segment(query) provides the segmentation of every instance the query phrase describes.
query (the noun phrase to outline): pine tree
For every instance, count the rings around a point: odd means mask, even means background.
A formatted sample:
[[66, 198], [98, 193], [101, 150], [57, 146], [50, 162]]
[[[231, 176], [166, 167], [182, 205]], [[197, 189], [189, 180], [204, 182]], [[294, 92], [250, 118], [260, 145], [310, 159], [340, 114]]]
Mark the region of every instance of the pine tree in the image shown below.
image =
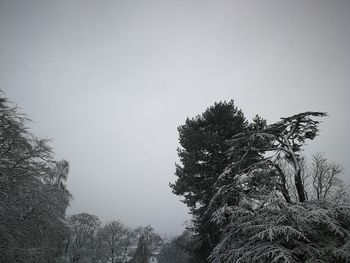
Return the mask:
[[[177, 179], [175, 183], [170, 185], [174, 193], [184, 197], [183, 202], [189, 207], [193, 217], [193, 225], [194, 239], [192, 252], [198, 262], [206, 262], [211, 250], [214, 248], [218, 241], [219, 233], [217, 228], [214, 223], [210, 221], [210, 213], [207, 212], [210, 202], [216, 191], [215, 184], [219, 177], [225, 170], [229, 164], [240, 159], [243, 152], [227, 155], [227, 151], [231, 148], [226, 142], [235, 135], [243, 132], [250, 127], [241, 110], [234, 106], [234, 101], [228, 102], [219, 102], [210, 107], [202, 114], [191, 119], [187, 119], [184, 125], [178, 127], [179, 135], [179, 141], [181, 146], [178, 150], [178, 154], [182, 165], [176, 164], [176, 173]], [[247, 160], [257, 155], [254, 152]], [[259, 125], [257, 121], [255, 125]]]

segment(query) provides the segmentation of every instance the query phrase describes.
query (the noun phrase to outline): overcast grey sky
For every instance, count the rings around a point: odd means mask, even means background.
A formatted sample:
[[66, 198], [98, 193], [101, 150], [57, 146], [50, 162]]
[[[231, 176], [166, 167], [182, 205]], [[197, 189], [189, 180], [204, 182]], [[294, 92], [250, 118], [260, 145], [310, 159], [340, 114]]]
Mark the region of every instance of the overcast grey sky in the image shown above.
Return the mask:
[[331, 116], [323, 121], [320, 137], [308, 145], [307, 154], [323, 150], [330, 159], [344, 164], [349, 184], [350, 141], [349, 137], [350, 115], [350, 1], [321, 0], [221, 1], [190, 0], [180, 1], [63, 1], [0, 0], [0, 88], [35, 121], [31, 126], [37, 136], [53, 138], [53, 145], [58, 159], [65, 158], [70, 162], [69, 187], [75, 198], [68, 213], [88, 212], [98, 215], [102, 220], [119, 219], [128, 225], [151, 224], [161, 233], [179, 233], [183, 228], [182, 222], [189, 218], [186, 207], [171, 192], [168, 183], [175, 180], [174, 164], [177, 160], [176, 150], [178, 143], [177, 126], [184, 123], [186, 117], [199, 114], [216, 101], [233, 99], [250, 120], [257, 112], [271, 123], [281, 117], [309, 110], [326, 111]]

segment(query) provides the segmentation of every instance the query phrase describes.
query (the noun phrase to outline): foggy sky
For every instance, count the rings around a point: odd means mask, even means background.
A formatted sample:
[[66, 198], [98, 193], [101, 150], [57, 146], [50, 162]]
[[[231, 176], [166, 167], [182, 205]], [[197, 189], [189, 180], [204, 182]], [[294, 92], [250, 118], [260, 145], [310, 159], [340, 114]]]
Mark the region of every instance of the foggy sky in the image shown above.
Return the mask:
[[346, 179], [349, 184], [350, 156], [349, 122], [350, 76], [350, 1], [272, 1], [201, 1], [197, 0], [175, 1], [62, 1], [26, 1], [0, 0], [0, 88], [35, 121], [30, 125], [36, 135], [53, 139], [53, 146], [58, 159], [67, 159], [70, 163], [68, 186], [74, 197], [69, 213], [89, 212], [98, 215], [103, 221], [117, 219], [131, 226], [151, 224], [159, 233], [180, 233], [183, 229], [183, 222], [190, 218], [187, 209], [171, 191], [167, 184], [174, 181], [174, 163], [178, 161], [176, 151], [178, 144], [177, 126], [183, 124], [186, 118], [199, 114], [216, 101], [234, 99], [249, 120], [257, 113], [272, 123], [280, 117], [310, 110], [325, 111], [331, 116], [323, 120], [320, 137], [308, 144], [306, 154], [323, 151], [330, 160], [342, 163], [346, 169]]

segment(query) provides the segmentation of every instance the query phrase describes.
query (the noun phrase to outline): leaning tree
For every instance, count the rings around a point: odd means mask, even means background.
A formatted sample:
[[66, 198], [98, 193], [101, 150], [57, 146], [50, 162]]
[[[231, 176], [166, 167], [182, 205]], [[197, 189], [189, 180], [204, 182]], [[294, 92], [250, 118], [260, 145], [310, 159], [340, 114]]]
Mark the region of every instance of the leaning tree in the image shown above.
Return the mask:
[[[318, 135], [320, 122], [315, 118], [327, 116], [322, 112], [305, 112], [282, 119], [278, 122], [238, 134], [229, 141], [231, 147], [228, 154], [243, 150], [246, 154], [238, 161], [230, 163], [216, 182], [217, 191], [211, 201], [211, 205], [218, 207], [212, 215], [212, 220], [222, 227], [220, 241], [212, 252], [210, 258], [211, 262], [306, 262], [350, 262], [350, 206], [342, 206], [322, 200], [318, 201], [308, 201], [302, 177], [302, 162], [301, 151], [307, 140], [312, 140]], [[294, 183], [297, 194], [295, 200], [291, 196], [287, 185], [285, 172], [281, 166], [281, 161], [289, 163], [292, 168]], [[247, 166], [241, 164], [250, 152], [264, 152], [263, 158]]]
[[[305, 112], [285, 118], [281, 118], [281, 121], [264, 127], [260, 129], [252, 130], [235, 135], [229, 142], [231, 145], [229, 155], [238, 151], [242, 151], [242, 145], [245, 145], [244, 149], [245, 153], [242, 159], [237, 162], [232, 162], [227, 168], [223, 175], [227, 175], [233, 168], [236, 172], [238, 166], [238, 174], [255, 174], [260, 170], [278, 176], [278, 188], [285, 199], [288, 203], [292, 202], [286, 183], [286, 176], [278, 161], [284, 160], [292, 165], [294, 172], [294, 181], [298, 196], [298, 200], [303, 203], [307, 198], [302, 178], [302, 165], [303, 159], [301, 155], [302, 148], [307, 140], [312, 140], [319, 134], [319, 121], [314, 119], [314, 117], [325, 117], [327, 113], [319, 112]], [[240, 163], [244, 161], [250, 152], [265, 152], [265, 157], [249, 166], [240, 167]]]

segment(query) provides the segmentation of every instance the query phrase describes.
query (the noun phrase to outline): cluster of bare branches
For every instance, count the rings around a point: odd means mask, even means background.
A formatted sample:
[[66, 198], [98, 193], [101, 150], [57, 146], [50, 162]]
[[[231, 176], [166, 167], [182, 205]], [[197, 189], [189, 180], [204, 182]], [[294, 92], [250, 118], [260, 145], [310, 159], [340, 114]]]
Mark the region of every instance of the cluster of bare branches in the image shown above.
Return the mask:
[[133, 229], [116, 220], [109, 221], [102, 225], [97, 216], [85, 213], [69, 216], [70, 236], [66, 241], [66, 255], [62, 258], [62, 262], [71, 262], [76, 263], [90, 261], [88, 262], [111, 263], [130, 262], [143, 263], [148, 261], [153, 252], [158, 249], [162, 243], [162, 239], [154, 231], [150, 226], [140, 227]]

